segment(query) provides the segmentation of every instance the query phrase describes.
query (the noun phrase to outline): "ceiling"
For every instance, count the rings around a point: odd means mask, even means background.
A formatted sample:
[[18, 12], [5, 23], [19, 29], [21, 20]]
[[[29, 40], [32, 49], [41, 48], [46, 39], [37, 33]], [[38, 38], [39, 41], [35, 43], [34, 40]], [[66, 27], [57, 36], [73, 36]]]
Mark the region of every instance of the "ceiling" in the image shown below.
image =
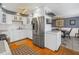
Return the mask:
[[35, 7], [44, 6], [50, 8], [53, 12], [54, 13], [59, 16], [67, 17], [78, 16], [79, 16], [79, 3], [2, 3], [2, 6], [6, 9], [13, 11], [17, 11], [17, 8], [20, 7], [25, 7], [30, 10], [34, 9]]

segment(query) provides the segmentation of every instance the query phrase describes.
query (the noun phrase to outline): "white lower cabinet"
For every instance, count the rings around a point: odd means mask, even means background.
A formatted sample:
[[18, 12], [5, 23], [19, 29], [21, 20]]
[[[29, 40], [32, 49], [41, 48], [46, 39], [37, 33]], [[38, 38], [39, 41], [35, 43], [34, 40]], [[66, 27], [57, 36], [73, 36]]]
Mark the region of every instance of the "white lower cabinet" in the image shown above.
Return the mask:
[[32, 39], [32, 30], [27, 30], [27, 38]]
[[55, 32], [51, 31], [52, 32], [47, 32], [45, 35], [45, 47], [46, 47], [54, 51], [57, 50], [58, 50], [59, 46], [60, 48], [61, 40], [61, 32], [59, 31]]
[[30, 30], [10, 30], [12, 31], [8, 31], [8, 37], [10, 37], [10, 40], [11, 42], [19, 40], [26, 38], [28, 38], [32, 39], [32, 31]]

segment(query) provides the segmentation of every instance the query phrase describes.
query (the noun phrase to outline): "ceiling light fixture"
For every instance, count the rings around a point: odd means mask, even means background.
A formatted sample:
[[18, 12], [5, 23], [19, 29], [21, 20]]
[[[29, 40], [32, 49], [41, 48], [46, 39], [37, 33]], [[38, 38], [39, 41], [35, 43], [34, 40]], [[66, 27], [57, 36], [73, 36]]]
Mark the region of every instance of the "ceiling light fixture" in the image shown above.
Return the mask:
[[17, 13], [20, 13], [22, 15], [27, 15], [28, 13], [28, 8], [24, 7], [18, 7], [17, 9]]

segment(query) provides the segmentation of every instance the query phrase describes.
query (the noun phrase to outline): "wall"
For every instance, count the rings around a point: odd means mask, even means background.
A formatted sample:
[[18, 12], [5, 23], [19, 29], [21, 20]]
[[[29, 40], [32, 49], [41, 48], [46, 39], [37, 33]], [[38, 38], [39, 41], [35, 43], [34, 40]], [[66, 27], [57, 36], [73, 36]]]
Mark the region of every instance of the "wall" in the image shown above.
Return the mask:
[[[71, 28], [73, 28], [73, 30], [72, 30], [70, 35], [73, 36], [75, 36], [75, 32], [76, 34], [78, 32], [79, 24], [79, 17], [70, 17], [68, 18], [64, 18], [64, 27], [62, 28], [65, 28], [67, 30]], [[75, 20], [75, 25], [70, 25], [70, 20]], [[55, 27], [55, 21], [52, 22], [52, 27]]]
[[[79, 17], [71, 17], [69, 18], [63, 18], [64, 22], [64, 27], [67, 28], [79, 28]], [[70, 20], [75, 20], [75, 25], [71, 25], [70, 22]], [[55, 20], [53, 19], [52, 23], [52, 27], [53, 27], [57, 26], [55, 24]]]
[[[69, 28], [79, 28], [79, 17], [72, 17], [68, 18], [64, 18], [64, 27]], [[75, 25], [70, 25], [70, 20], [75, 20]]]
[[[75, 32], [76, 34], [78, 32], [79, 24], [79, 17], [71, 17], [69, 18], [65, 18], [64, 21], [64, 27], [67, 28], [73, 28], [73, 29], [70, 35], [73, 36], [75, 36]], [[70, 20], [75, 20], [75, 25], [70, 25]]]

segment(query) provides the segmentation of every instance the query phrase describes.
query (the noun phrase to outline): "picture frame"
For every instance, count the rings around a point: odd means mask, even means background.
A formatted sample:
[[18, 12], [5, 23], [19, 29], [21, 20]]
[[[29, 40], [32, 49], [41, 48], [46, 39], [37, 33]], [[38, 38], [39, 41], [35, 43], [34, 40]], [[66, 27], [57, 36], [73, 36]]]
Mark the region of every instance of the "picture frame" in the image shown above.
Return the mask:
[[70, 20], [70, 25], [75, 25], [76, 24], [76, 20]]

